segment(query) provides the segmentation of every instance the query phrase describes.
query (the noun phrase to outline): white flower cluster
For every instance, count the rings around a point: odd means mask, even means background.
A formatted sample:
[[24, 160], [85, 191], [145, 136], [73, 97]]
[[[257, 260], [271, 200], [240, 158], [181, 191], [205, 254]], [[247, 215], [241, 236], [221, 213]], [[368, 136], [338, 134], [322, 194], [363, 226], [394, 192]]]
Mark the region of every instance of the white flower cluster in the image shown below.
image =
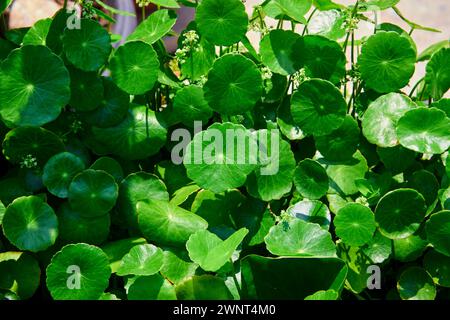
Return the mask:
[[360, 21], [361, 20], [357, 17], [353, 16], [353, 14], [352, 10], [348, 10], [344, 13], [345, 19], [343, 25], [343, 26], [347, 32], [350, 32], [357, 29]]
[[182, 47], [176, 50], [175, 55], [177, 60], [180, 64], [184, 64], [186, 61], [186, 59], [192, 51], [197, 51], [198, 49], [199, 37], [195, 30], [189, 30], [191, 31], [187, 31], [184, 35], [183, 34], [184, 38], [182, 42]]
[[292, 79], [294, 87], [298, 87], [301, 83], [310, 79], [306, 74], [306, 70], [303, 68], [301, 69], [292, 75]]
[[33, 155], [29, 154], [23, 157], [21, 162], [20, 163], [21, 168], [25, 168], [29, 169], [36, 168], [37, 166], [37, 159]]
[[144, 7], [148, 6], [151, 2], [151, 0], [136, 0], [136, 4], [140, 7], [142, 7], [140, 8]]
[[273, 74], [272, 73], [268, 67], [263, 67], [261, 70], [262, 75], [262, 79], [264, 80], [268, 80], [271, 79]]

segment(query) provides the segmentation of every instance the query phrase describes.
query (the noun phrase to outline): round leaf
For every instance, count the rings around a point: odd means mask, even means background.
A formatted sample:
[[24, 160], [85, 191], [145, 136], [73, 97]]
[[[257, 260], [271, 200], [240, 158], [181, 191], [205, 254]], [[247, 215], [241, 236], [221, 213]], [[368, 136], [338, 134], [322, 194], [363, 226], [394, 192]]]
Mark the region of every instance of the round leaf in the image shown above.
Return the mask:
[[268, 250], [274, 255], [285, 256], [321, 257], [334, 257], [336, 254], [336, 248], [329, 232], [323, 229], [318, 225], [314, 223], [309, 223], [299, 219], [295, 219], [291, 221], [283, 221], [272, 227], [265, 238], [265, 242]]
[[196, 20], [200, 34], [213, 44], [223, 46], [228, 46], [240, 41], [245, 35], [247, 31], [248, 19], [243, 3], [239, 0], [203, 0], [197, 9], [195, 20]]
[[317, 136], [326, 135], [337, 129], [343, 124], [346, 113], [347, 105], [340, 91], [331, 83], [327, 81], [318, 79], [314, 79], [303, 82], [296, 91], [293, 95], [291, 101], [291, 111], [294, 122], [299, 126], [301, 130], [308, 134]]
[[4, 122], [9, 126], [39, 126], [50, 122], [56, 119], [59, 115], [63, 107], [69, 102], [70, 96], [70, 81], [69, 74], [61, 59], [52, 53], [47, 47], [41, 46], [26, 46], [13, 51], [2, 63], [0, 67], [0, 114]]
[[446, 151], [450, 146], [450, 120], [443, 111], [435, 108], [418, 108], [408, 112], [398, 121], [397, 128], [397, 134], [400, 140], [400, 142], [404, 147], [417, 152], [429, 154], [440, 154]]
[[212, 111], [204, 97], [203, 89], [198, 86], [192, 85], [183, 88], [178, 91], [175, 96], [173, 103], [173, 108], [179, 120], [184, 124], [189, 127], [193, 126], [194, 121], [198, 121], [207, 122], [212, 115]]
[[333, 161], [344, 161], [350, 159], [356, 151], [360, 140], [360, 130], [358, 124], [351, 116], [347, 115], [342, 125], [330, 134], [326, 136], [315, 137], [315, 142], [317, 150], [327, 159]]
[[61, 198], [68, 198], [68, 190], [70, 183], [75, 175], [84, 170], [84, 164], [82, 160], [74, 154], [68, 152], [64, 152], [56, 155], [49, 159], [44, 168], [42, 177], [43, 183], [52, 194]]
[[433, 214], [429, 219], [426, 224], [426, 230], [427, 238], [433, 246], [436, 251], [450, 257], [450, 211], [446, 210]]
[[153, 245], [149, 244], [141, 244], [143, 245], [138, 245], [132, 248], [129, 253], [125, 255], [122, 259], [121, 263], [117, 271], [117, 275], [122, 276], [130, 275], [147, 276], [152, 275], [160, 271], [163, 264], [163, 253], [161, 249]]
[[366, 43], [362, 47], [361, 54], [358, 59], [358, 63], [362, 79], [366, 82], [366, 86], [381, 93], [385, 93], [397, 91], [407, 85], [415, 70], [415, 65], [417, 53], [415, 49], [408, 38], [392, 31], [390, 32], [378, 32], [370, 37]]
[[130, 94], [136, 95], [143, 94], [152, 89], [158, 78], [159, 63], [157, 55], [152, 46], [141, 41], [132, 41], [120, 46], [114, 54], [110, 62], [110, 67], [113, 79], [119, 88]]
[[80, 19], [80, 28], [66, 28], [62, 37], [63, 49], [66, 57], [73, 65], [82, 70], [87, 71], [95, 71], [105, 64], [111, 51], [111, 39], [109, 34], [97, 21], [89, 19]]
[[311, 199], [318, 199], [325, 195], [328, 190], [329, 186], [329, 182], [327, 174], [324, 168], [320, 164], [313, 160], [305, 159], [299, 163], [294, 173], [294, 183], [298, 191], [305, 197]]
[[303, 200], [289, 207], [285, 212], [291, 216], [292, 216], [310, 223], [316, 223], [320, 225], [323, 229], [328, 230], [331, 222], [331, 217], [330, 212], [326, 205], [319, 201], [315, 200]]
[[339, 210], [333, 222], [336, 229], [336, 235], [346, 244], [352, 246], [361, 246], [370, 242], [376, 229], [376, 225], [374, 215], [371, 210], [367, 207], [357, 203], [350, 203]]
[[177, 206], [173, 205], [166, 201], [154, 200], [149, 200], [145, 202], [137, 202], [137, 207], [139, 226], [144, 236], [149, 240], [154, 242], [159, 245], [183, 246], [190, 236], [199, 230], [205, 229], [209, 226], [203, 218]]
[[450, 86], [450, 48], [443, 48], [433, 55], [430, 61], [427, 65], [426, 70], [426, 76], [425, 80], [432, 97], [437, 100], [441, 99], [445, 93], [449, 90]]
[[444, 255], [434, 250], [430, 250], [424, 257], [424, 267], [438, 285], [445, 287], [450, 287], [450, 257]]
[[167, 280], [158, 274], [154, 274], [156, 275], [138, 277], [128, 289], [128, 300], [176, 300], [176, 294], [174, 286]]
[[375, 218], [380, 228], [381, 233], [385, 236], [391, 239], [399, 239], [408, 237], [417, 231], [421, 223], [425, 217], [426, 209], [425, 198], [415, 190], [411, 189], [398, 189], [388, 193], [381, 198], [376, 207], [375, 212]]
[[103, 171], [88, 169], [75, 176], [70, 184], [68, 197], [71, 207], [85, 217], [96, 217], [101, 216], [110, 211], [115, 204], [118, 194], [118, 187], [113, 177]]
[[208, 75], [208, 79], [204, 87], [204, 96], [210, 107], [221, 114], [230, 115], [242, 114], [252, 109], [261, 97], [262, 93], [262, 80], [261, 73], [255, 64], [249, 59], [239, 54], [227, 54], [216, 60]]
[[415, 103], [411, 99], [404, 95], [396, 93], [392, 93], [382, 96], [370, 104], [364, 115], [362, 122], [363, 133], [367, 140], [371, 143], [384, 148], [397, 146], [400, 140], [397, 136], [396, 127], [399, 120], [405, 113], [417, 107]]
[[54, 255], [46, 271], [47, 276], [46, 283], [52, 297], [56, 300], [94, 300], [99, 298], [108, 286], [111, 273], [108, 258], [102, 250], [94, 246], [81, 243], [79, 244], [67, 245]]
[[9, 241], [15, 246], [21, 250], [26, 250], [34, 252], [42, 251], [48, 248], [54, 244], [58, 235], [58, 221], [53, 209], [38, 196], [25, 196], [15, 199], [7, 208], [3, 218], [2, 225], [4, 234]]
[[404, 300], [434, 300], [436, 296], [436, 289], [434, 285], [433, 280], [429, 274], [423, 269], [419, 267], [410, 267], [404, 271], [401, 275], [397, 285], [398, 290], [400, 297]]
[[98, 107], [102, 101], [104, 97], [104, 89], [102, 81], [100, 77], [94, 72], [84, 72], [75, 68], [69, 68], [69, 71], [71, 79], [71, 101], [68, 103], [78, 111], [90, 111]]

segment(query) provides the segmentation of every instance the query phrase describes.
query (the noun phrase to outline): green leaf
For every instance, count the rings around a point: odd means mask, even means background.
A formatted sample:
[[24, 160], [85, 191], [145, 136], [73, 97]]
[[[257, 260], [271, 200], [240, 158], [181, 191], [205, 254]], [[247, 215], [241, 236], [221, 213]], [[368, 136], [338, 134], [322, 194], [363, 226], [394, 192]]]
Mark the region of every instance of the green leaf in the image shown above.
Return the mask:
[[404, 147], [417, 152], [429, 154], [440, 154], [446, 151], [450, 146], [450, 120], [443, 111], [435, 108], [416, 108], [416, 109], [409, 111], [398, 121], [397, 128], [397, 134], [401, 143]]
[[147, 243], [144, 238], [128, 238], [109, 242], [102, 246], [102, 250], [107, 254], [109, 260], [112, 273], [116, 273], [119, 266], [124, 255], [128, 253], [134, 246]]
[[216, 60], [208, 75], [208, 79], [204, 87], [204, 96], [210, 107], [214, 110], [225, 115], [233, 115], [242, 114], [254, 108], [255, 105], [262, 95], [262, 82], [261, 73], [255, 64], [249, 59], [239, 54], [227, 54]]
[[329, 182], [327, 174], [324, 168], [320, 164], [313, 160], [309, 159], [305, 159], [299, 163], [295, 170], [294, 175], [294, 183], [297, 189], [301, 195], [309, 199], [319, 199], [327, 193], [329, 186]]
[[358, 63], [362, 79], [366, 82], [366, 86], [381, 93], [387, 93], [396, 91], [406, 86], [415, 71], [416, 51], [412, 46], [407, 37], [402, 36], [395, 32], [379, 32], [371, 36], [368, 40], [362, 47], [362, 52], [358, 59]]
[[64, 246], [57, 254], [56, 252], [46, 270], [47, 279], [46, 283], [52, 297], [56, 300], [94, 300], [99, 298], [108, 286], [111, 273], [107, 256], [100, 248], [81, 243]]
[[312, 4], [312, 0], [271, 0], [264, 8], [264, 10], [270, 17], [279, 19], [283, 16], [286, 16], [296, 21], [301, 23], [306, 24], [306, 20], [304, 17], [308, 12]]
[[149, 1], [159, 6], [170, 8], [178, 8], [180, 7], [177, 2], [176, 0], [153, 0]]
[[362, 122], [363, 134], [369, 142], [383, 148], [393, 147], [399, 144], [399, 139], [396, 131], [396, 127], [400, 118], [407, 112], [417, 107], [417, 105], [407, 96], [397, 93], [391, 93], [380, 97], [370, 104], [364, 115]]
[[295, 52], [302, 52], [302, 59], [297, 61], [296, 68], [299, 69], [305, 66], [305, 72], [308, 77], [315, 78], [319, 78], [330, 81], [334, 84], [338, 84], [345, 75], [346, 58], [340, 45], [335, 41], [331, 40], [319, 35], [308, 35], [298, 39], [294, 47]]
[[127, 41], [136, 41], [136, 40], [144, 42], [150, 45], [154, 43], [165, 36], [172, 28], [176, 24], [177, 16], [175, 12], [171, 10], [164, 10], [158, 10], [153, 13], [146, 19], [128, 36]]
[[278, 109], [277, 114], [277, 123], [281, 132], [285, 136], [290, 140], [301, 140], [305, 138], [306, 134], [301, 130], [299, 126], [294, 124], [294, 120], [293, 120], [291, 112], [290, 99], [287, 97], [283, 102]]
[[287, 214], [296, 218], [303, 220], [307, 222], [319, 224], [323, 229], [328, 230], [331, 222], [331, 217], [330, 212], [326, 205], [319, 201], [315, 200], [303, 200], [289, 207], [286, 211]]
[[335, 162], [328, 161], [323, 158], [317, 160], [324, 167], [329, 178], [331, 191], [344, 195], [351, 195], [356, 193], [359, 191], [355, 183], [358, 179], [363, 179], [368, 169], [367, 161], [361, 153], [357, 151], [350, 160]]
[[174, 286], [167, 280], [158, 274], [148, 276], [141, 276], [136, 279], [129, 288], [127, 296], [129, 300], [176, 300], [176, 294]]
[[345, 19], [344, 15], [341, 11], [334, 9], [329, 9], [331, 10], [320, 11], [315, 14], [311, 19], [307, 26], [309, 34], [323, 36], [331, 40], [336, 40], [340, 39], [344, 37], [346, 33], [344, 26]]
[[424, 170], [420, 170], [413, 173], [411, 177], [409, 182], [412, 188], [416, 190], [421, 193], [424, 197], [426, 201], [427, 205], [431, 205], [438, 197], [439, 183], [434, 175], [430, 171]]
[[97, 104], [95, 109], [82, 115], [84, 120], [90, 125], [102, 128], [112, 127], [119, 124], [127, 115], [130, 103], [129, 104], [130, 99], [129, 95], [118, 87], [113, 81], [108, 78], [102, 78], [102, 90], [104, 87], [104, 92], [103, 99]]
[[[266, 146], [267, 151], [270, 156], [270, 161], [258, 170], [254, 172], [248, 177], [247, 184], [247, 190], [251, 195], [264, 201], [278, 200], [290, 192], [292, 188], [292, 177], [293, 177], [296, 164], [293, 152], [292, 153], [290, 144], [279, 137], [279, 135], [273, 136], [266, 130], [260, 131], [259, 137], [268, 137], [269, 139]], [[278, 139], [278, 148], [274, 148], [271, 139]], [[266, 143], [260, 141], [260, 146]], [[263, 175], [262, 173], [264, 169], [265, 173]]]
[[98, 217], [92, 217], [86, 218], [79, 212], [72, 209], [67, 201], [58, 208], [58, 216], [59, 238], [65, 243], [80, 243], [80, 242], [94, 245], [98, 245], [106, 241], [109, 235], [111, 222], [110, 216], [108, 213]]
[[163, 251], [159, 248], [153, 245], [149, 244], [143, 244], [133, 247], [130, 252], [123, 257], [120, 265], [117, 271], [117, 275], [122, 276], [132, 275], [145, 276], [149, 276], [155, 274], [159, 272], [163, 264]]
[[321, 136], [329, 134], [340, 127], [344, 123], [347, 106], [345, 101], [340, 91], [331, 83], [325, 80], [313, 79], [304, 82], [299, 86], [297, 90], [293, 95], [291, 101], [291, 111], [294, 123], [298, 125], [303, 132], [316, 136]]
[[313, 0], [314, 6], [320, 10], [322, 11], [326, 10], [337, 9], [341, 9], [345, 7], [344, 5], [336, 3], [331, 0]]
[[402, 239], [394, 239], [392, 249], [394, 254], [394, 258], [399, 261], [404, 262], [411, 262], [420, 258], [426, 249], [429, 244], [429, 242], [425, 239], [425, 235], [423, 233], [420, 229], [417, 233]]
[[37, 260], [30, 254], [23, 252], [2, 252], [0, 255], [0, 288], [10, 290], [16, 294], [22, 299], [27, 299], [31, 298], [39, 287], [41, 271]]
[[90, 169], [97, 170], [101, 170], [106, 172], [115, 178], [116, 182], [118, 183], [122, 181], [124, 177], [124, 173], [122, 168], [120, 164], [114, 159], [109, 157], [99, 157], [90, 167]]
[[423, 261], [424, 267], [428, 273], [432, 276], [435, 283], [441, 286], [446, 287], [450, 287], [450, 257], [444, 255], [440, 253], [435, 250], [429, 250], [425, 256]]
[[339, 294], [334, 290], [329, 290], [323, 291], [325, 290], [320, 290], [313, 294], [306, 297], [305, 298], [304, 300], [317, 300], [321, 301], [330, 300], [337, 300], [339, 296]]
[[265, 238], [265, 242], [268, 250], [274, 255], [285, 256], [321, 257], [332, 257], [336, 256], [336, 247], [332, 240], [329, 232], [323, 229], [318, 225], [314, 223], [309, 223], [299, 219], [293, 219], [295, 220], [282, 221], [271, 228], [268, 234]]
[[400, 296], [403, 300], [434, 300], [436, 296], [436, 289], [434, 285], [433, 280], [429, 274], [422, 268], [418, 267], [411, 267], [403, 271], [397, 284], [398, 291]]
[[272, 258], [253, 255], [249, 255], [243, 259], [241, 263], [242, 281], [242, 299], [278, 300], [283, 299], [294, 300], [292, 299], [300, 300], [321, 290], [333, 290], [339, 293], [343, 286], [347, 272], [347, 268], [342, 260], [335, 258], [296, 258], [292, 257], [276, 258]]
[[141, 106], [134, 106], [129, 109], [125, 117], [121, 122], [114, 126], [105, 128], [93, 127], [92, 131], [95, 139], [110, 151], [108, 153], [117, 155], [122, 158], [130, 160], [144, 159], [159, 152], [165, 143], [167, 138], [167, 131], [166, 124], [157, 118], [155, 112], [143, 105]]
[[[193, 139], [186, 148], [186, 153], [183, 161], [186, 168], [188, 177], [194, 181], [199, 186], [217, 193], [241, 186], [245, 183], [247, 175], [251, 173], [257, 166], [256, 154], [252, 154], [251, 150], [255, 150], [256, 140], [255, 136], [244, 128], [243, 126], [230, 123], [215, 123], [206, 130], [195, 135]], [[231, 136], [225, 132], [228, 130], [234, 134]]]
[[363, 249], [364, 254], [369, 257], [372, 262], [378, 264], [382, 263], [390, 257], [392, 253], [392, 242], [389, 238], [385, 237], [378, 231], [377, 231], [372, 239]]
[[113, 79], [119, 88], [130, 94], [136, 95], [145, 93], [153, 88], [158, 78], [159, 63], [157, 55], [151, 45], [141, 41], [131, 41], [133, 42], [128, 42], [118, 48], [113, 55], [110, 61], [110, 67]]
[[101, 79], [96, 72], [85, 72], [75, 68], [69, 66], [69, 70], [71, 82], [71, 97], [69, 104], [73, 107], [78, 111], [91, 111], [97, 108], [101, 103], [104, 98], [104, 89], [103, 84]]
[[339, 210], [333, 222], [336, 229], [335, 231], [337, 236], [346, 244], [352, 246], [361, 246], [366, 244], [371, 240], [376, 228], [375, 217], [369, 207], [356, 203], [350, 203]]
[[315, 137], [315, 144], [318, 151], [327, 159], [333, 161], [343, 161], [351, 159], [358, 147], [360, 139], [360, 130], [357, 121], [353, 119], [350, 115], [347, 115], [342, 125], [337, 129], [326, 136]]
[[0, 14], [1, 14], [10, 6], [13, 1], [14, 0], [1, 0], [0, 3]]
[[20, 163], [29, 155], [35, 158], [38, 166], [43, 167], [48, 160], [50, 158], [54, 155], [64, 151], [64, 146], [60, 138], [50, 131], [37, 127], [20, 127], [10, 131], [5, 137], [2, 147], [3, 147], [3, 153], [7, 159], [13, 163]]
[[52, 194], [61, 198], [68, 198], [68, 190], [70, 183], [75, 175], [84, 170], [84, 163], [79, 157], [69, 152], [63, 152], [51, 157], [44, 167], [44, 169], [42, 177], [43, 183]]
[[222, 278], [217, 277], [210, 275], [203, 275], [199, 276], [194, 276], [181, 283], [176, 286], [176, 294], [178, 300], [230, 300], [232, 297], [230, 292]]
[[449, 48], [450, 46], [450, 41], [448, 40], [444, 40], [433, 44], [424, 50], [419, 56], [417, 60], [419, 62], [430, 60], [435, 53], [439, 51], [443, 48]]
[[248, 21], [248, 17], [243, 4], [240, 0], [203, 0], [197, 8], [195, 19], [197, 23], [200, 34], [213, 44], [221, 46], [228, 46], [240, 41], [245, 35], [247, 31]]
[[63, 48], [65, 55], [72, 64], [83, 71], [97, 71], [101, 66], [105, 64], [109, 57], [112, 48], [110, 34], [97, 22], [90, 19], [80, 19], [80, 29], [74, 28], [75, 29], [66, 28], [66, 29], [62, 38]]
[[118, 186], [112, 176], [103, 171], [88, 169], [76, 175], [70, 183], [68, 195], [69, 202], [72, 208], [81, 214], [86, 217], [97, 217], [103, 215], [112, 209], [116, 202], [118, 195]]
[[375, 217], [376, 221], [379, 225], [381, 233], [385, 236], [391, 239], [400, 239], [408, 237], [417, 231], [421, 223], [425, 217], [426, 209], [425, 200], [422, 195], [415, 190], [411, 189], [398, 189], [388, 193], [381, 198], [375, 209]]
[[[199, 191], [192, 202], [191, 211], [205, 219], [208, 223], [209, 228], [223, 225], [232, 226], [230, 215], [240, 208], [245, 199], [245, 198], [240, 191], [233, 189], [221, 194], [217, 194], [207, 190], [203, 190]], [[170, 201], [174, 204], [173, 200]]]
[[69, 102], [70, 96], [70, 91], [69, 87], [70, 83], [69, 74], [61, 59], [55, 55], [47, 48], [43, 46], [25, 46], [12, 52], [7, 59], [3, 61], [0, 67], [0, 115], [7, 126], [39, 126], [55, 120], [61, 112], [61, 109]]
[[229, 261], [232, 255], [244, 238], [248, 233], [248, 229], [242, 228], [223, 241], [216, 235], [206, 230], [200, 230], [190, 236], [186, 244], [186, 247], [189, 253], [191, 260], [199, 264], [202, 269], [206, 271], [217, 271]]
[[166, 201], [156, 200], [148, 200], [145, 202], [137, 202], [137, 207], [139, 226], [145, 238], [159, 245], [164, 245], [183, 246], [190, 236], [196, 232], [207, 228], [208, 224], [203, 218], [179, 207], [173, 205]]
[[171, 251], [164, 251], [163, 265], [160, 271], [163, 276], [168, 279], [173, 283], [177, 284], [195, 275], [195, 273], [198, 267], [196, 263], [189, 262], [181, 258], [175, 253]]
[[46, 40], [49, 29], [53, 19], [47, 18], [43, 19], [36, 22], [25, 35], [23, 39], [22, 45], [41, 45], [45, 46], [46, 44]]
[[129, 175], [119, 184], [119, 194], [117, 202], [117, 209], [120, 216], [124, 219], [127, 226], [137, 230], [139, 229], [138, 224], [138, 219], [136, 210], [136, 206], [139, 201], [154, 200], [162, 200], [169, 201], [169, 195], [163, 182], [154, 175], [143, 172], [137, 172]]
[[190, 85], [178, 90], [174, 98], [173, 105], [173, 111], [177, 117], [177, 120], [189, 127], [191, 127], [194, 125], [194, 121], [208, 122], [212, 115], [212, 111], [204, 97], [204, 93], [202, 88], [198, 86], [194, 85]]
[[293, 74], [298, 70], [294, 65], [298, 64], [294, 59], [298, 59], [299, 55], [295, 55], [294, 45], [300, 37], [298, 34], [291, 31], [276, 29], [278, 30], [273, 30], [266, 34], [261, 41], [260, 48], [261, 60], [271, 71], [285, 76]]
[[450, 257], [450, 211], [445, 210], [433, 214], [427, 222], [426, 225], [426, 230], [427, 238], [433, 246], [436, 251]]
[[450, 87], [450, 48], [442, 48], [431, 57], [431, 59], [427, 65], [426, 70], [425, 82], [430, 92], [433, 99], [438, 100], [442, 98], [448, 91]]
[[58, 235], [58, 220], [52, 208], [41, 198], [37, 196], [32, 196], [26, 197], [24, 196], [16, 199], [7, 207], [3, 218], [2, 225], [4, 234], [9, 241], [15, 246], [21, 250], [27, 250], [33, 252], [43, 251], [54, 244]]

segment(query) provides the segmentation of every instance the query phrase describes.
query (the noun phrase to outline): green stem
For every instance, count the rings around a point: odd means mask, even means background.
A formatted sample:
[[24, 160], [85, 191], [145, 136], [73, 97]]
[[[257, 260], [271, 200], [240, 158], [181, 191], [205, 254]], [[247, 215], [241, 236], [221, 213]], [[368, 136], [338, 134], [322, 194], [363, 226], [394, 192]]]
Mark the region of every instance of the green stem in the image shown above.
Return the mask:
[[425, 77], [424, 77], [420, 79], [414, 86], [411, 91], [409, 95], [409, 97], [412, 97], [414, 93], [418, 87], [425, 79]]
[[317, 8], [315, 8], [310, 15], [307, 20], [307, 22], [303, 30], [302, 35], [303, 37], [308, 31], [308, 26], [312, 18], [317, 11]]
[[63, 9], [66, 10], [67, 9], [68, 1], [69, 0], [64, 0]]
[[142, 8], [142, 20], [145, 20], [146, 18], [146, 9], [144, 5]]

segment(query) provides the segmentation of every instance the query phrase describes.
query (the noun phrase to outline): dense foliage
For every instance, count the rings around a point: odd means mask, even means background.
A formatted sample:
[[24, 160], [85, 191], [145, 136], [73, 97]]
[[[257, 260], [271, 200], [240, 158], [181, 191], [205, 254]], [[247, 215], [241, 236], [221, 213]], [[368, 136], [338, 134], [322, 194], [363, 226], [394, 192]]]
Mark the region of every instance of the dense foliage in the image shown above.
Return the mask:
[[[326, 0], [265, 0], [248, 15], [241, 0], [141, 1], [141, 5], [152, 2], [163, 7], [146, 18], [121, 46], [112, 46], [120, 39], [103, 26], [115, 22], [106, 12], [124, 14], [108, 7], [102, 12], [85, 1], [79, 28], [69, 28], [67, 23], [73, 16], [63, 9], [50, 19], [39, 20], [33, 27], [6, 31], [0, 42], [0, 139], [2, 143], [0, 186], [0, 296], [5, 299], [288, 299], [442, 299], [450, 298], [450, 100], [444, 98], [450, 86], [450, 42], [440, 42], [420, 54], [411, 36], [415, 30], [437, 31], [411, 22], [395, 7], [399, 0], [365, 0], [348, 7]], [[227, 130], [266, 135], [277, 129], [281, 132], [269, 158], [254, 160], [255, 154], [247, 150], [240, 154], [245, 163], [196, 161], [195, 155], [210, 148], [207, 138]], [[196, 7], [195, 20], [181, 33], [176, 53], [167, 52], [162, 38], [172, 35], [179, 4]], [[393, 10], [411, 27], [409, 31], [388, 23], [375, 25], [373, 10]], [[173, 161], [174, 148], [181, 149], [172, 135], [182, 128], [194, 137], [185, 149], [184, 161]], [[415, 85], [410, 82], [418, 62], [426, 61], [426, 76]], [[373, 23], [373, 33], [358, 40], [358, 21]], [[257, 50], [249, 41], [249, 32], [261, 36]], [[211, 157], [226, 158], [224, 150], [214, 149]], [[194, 120], [204, 123], [199, 133]], [[2, 11], [10, 1], [1, 0]]]

